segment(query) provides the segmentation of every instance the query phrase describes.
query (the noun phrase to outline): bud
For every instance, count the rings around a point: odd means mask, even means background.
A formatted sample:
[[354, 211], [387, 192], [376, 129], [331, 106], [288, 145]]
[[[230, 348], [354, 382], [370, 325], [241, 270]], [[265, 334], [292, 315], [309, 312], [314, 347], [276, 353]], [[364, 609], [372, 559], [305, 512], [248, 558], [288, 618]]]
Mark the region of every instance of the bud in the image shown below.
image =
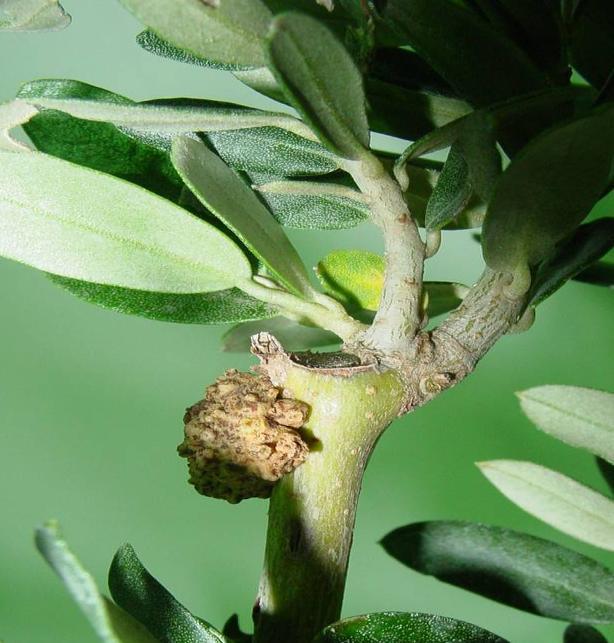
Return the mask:
[[263, 374], [255, 375], [229, 370], [205, 391], [205, 398], [188, 409], [184, 418], [186, 438], [178, 448], [179, 455], [188, 459], [190, 477], [189, 481], [201, 494], [235, 503], [250, 497], [269, 498], [274, 483], [304, 462], [308, 454], [308, 445], [298, 431], [306, 420], [309, 409], [305, 403], [282, 396], [282, 392]]

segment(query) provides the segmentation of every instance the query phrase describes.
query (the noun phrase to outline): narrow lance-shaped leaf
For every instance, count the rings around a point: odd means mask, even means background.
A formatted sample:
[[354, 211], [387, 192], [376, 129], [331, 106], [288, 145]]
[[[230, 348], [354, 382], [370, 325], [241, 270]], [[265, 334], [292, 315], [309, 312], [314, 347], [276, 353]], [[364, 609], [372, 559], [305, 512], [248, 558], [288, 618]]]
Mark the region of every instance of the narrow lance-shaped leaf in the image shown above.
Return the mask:
[[386, 551], [397, 560], [415, 570], [522, 610], [552, 618], [594, 624], [614, 622], [614, 573], [599, 563], [576, 552], [546, 540], [504, 528], [459, 521], [437, 521], [406, 525], [386, 535], [382, 542]]
[[573, 446], [584, 448], [614, 464], [614, 394], [597, 390], [572, 386], [554, 385], [545, 385], [517, 393], [523, 411], [536, 426], [547, 433]]
[[314, 643], [379, 643], [387, 641], [398, 643], [442, 643], [447, 640], [456, 643], [507, 643], [505, 639], [467, 622], [431, 614], [391, 612], [383, 612], [349, 618], [330, 625], [317, 636]]
[[575, 280], [591, 284], [605, 286], [610, 288], [614, 288], [614, 264], [606, 261], [598, 261], [585, 269], [581, 272], [574, 276]]
[[158, 321], [191, 324], [216, 324], [249, 321], [269, 318], [279, 314], [277, 310], [235, 288], [206, 293], [186, 294], [152, 292], [105, 285], [50, 275], [52, 281], [79, 298], [87, 302], [116, 312], [138, 316]]
[[0, 30], [17, 31], [35, 31], [58, 30], [65, 28], [71, 23], [71, 17], [66, 12], [58, 0], [3, 0], [0, 6]]
[[179, 137], [173, 143], [171, 156], [174, 165], [184, 181], [201, 202], [205, 205], [225, 223], [268, 268], [273, 276], [286, 286], [297, 293], [310, 298], [313, 291], [300, 258], [281, 227], [255, 194], [227, 164], [201, 142], [187, 137]]
[[239, 248], [220, 231], [172, 203], [125, 181], [39, 153], [17, 154], [0, 152], [0, 253], [4, 256], [59, 275], [94, 282], [152, 291], [188, 293], [211, 291], [236, 286], [251, 278], [252, 271], [249, 261]]
[[[607, 218], [597, 220], [584, 224], [577, 228], [572, 237], [555, 250], [553, 254], [540, 264], [532, 281], [527, 306], [539, 304], [554, 293], [568, 280], [574, 278], [583, 281], [593, 282], [598, 281], [595, 277], [594, 271], [599, 268], [598, 260], [614, 246], [614, 218]], [[612, 274], [612, 279], [606, 281], [607, 286], [614, 283], [614, 268]]]
[[534, 463], [509, 460], [497, 460], [477, 464], [482, 472], [507, 498], [532, 515], [542, 520], [557, 529], [578, 539], [604, 549], [614, 551], [614, 501], [564, 475]]
[[174, 61], [196, 65], [221, 69], [234, 69], [236, 65], [226, 65], [204, 57], [195, 55], [195, 53], [172, 45], [158, 36], [152, 31], [148, 29], [137, 35], [136, 40], [137, 44], [150, 53], [161, 57], [168, 58]]
[[207, 59], [226, 65], [241, 68], [262, 66], [264, 62], [263, 43], [271, 16], [270, 12], [260, 0], [225, 0], [225, 2], [204, 2], [200, 0], [173, 0], [172, 4], [164, 0], [121, 0], [122, 4], [157, 35], [172, 46], [180, 48], [195, 57]]
[[193, 615], [182, 605], [145, 569], [131, 546], [127, 543], [118, 550], [111, 564], [109, 572], [109, 588], [114, 599], [122, 608], [146, 625], [160, 643], [227, 643], [225, 637], [211, 625]]
[[11, 130], [20, 125], [24, 125], [38, 113], [38, 109], [31, 105], [17, 101], [11, 101], [11, 102], [0, 104], [0, 151], [21, 152], [31, 150], [28, 146], [12, 138], [11, 134]]
[[324, 25], [309, 16], [297, 13], [287, 13], [273, 20], [269, 38], [268, 57], [271, 70], [292, 103], [324, 143], [334, 152], [346, 158], [357, 158], [369, 144], [369, 133], [361, 74], [346, 49]]
[[61, 579], [67, 589], [92, 626], [98, 638], [105, 643], [156, 643], [156, 639], [138, 622], [100, 593], [93, 578], [82, 566], [61, 536], [58, 525], [55, 521], [50, 521], [36, 531], [35, 539], [38, 550]]
[[508, 167], [500, 178], [488, 209], [483, 231], [483, 249], [486, 262], [494, 270], [512, 272], [518, 267], [535, 264], [551, 253], [554, 245], [569, 234], [586, 216], [602, 195], [609, 181], [614, 150], [614, 129], [610, 126], [614, 111], [614, 107], [606, 106], [586, 116], [581, 117], [547, 131], [527, 145]]

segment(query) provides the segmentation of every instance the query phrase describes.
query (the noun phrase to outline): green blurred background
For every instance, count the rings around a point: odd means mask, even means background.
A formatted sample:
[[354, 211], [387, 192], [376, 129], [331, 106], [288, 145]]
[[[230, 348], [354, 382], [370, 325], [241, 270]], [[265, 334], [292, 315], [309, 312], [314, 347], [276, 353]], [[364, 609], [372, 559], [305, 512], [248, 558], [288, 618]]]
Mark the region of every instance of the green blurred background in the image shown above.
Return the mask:
[[[70, 544], [105, 588], [106, 570], [117, 546], [130, 541], [150, 570], [191, 609], [219, 627], [233, 611], [247, 630], [262, 558], [267, 504], [256, 499], [234, 506], [198, 496], [188, 485], [185, 462], [177, 457], [174, 449], [182, 437], [182, 409], [200, 398], [203, 388], [227, 367], [249, 368], [252, 358], [220, 353], [219, 341], [225, 327], [182, 326], [128, 317], [92, 307], [71, 297], [34, 270], [1, 259], [0, 374], [0, 487], [2, 495], [2, 527], [0, 531], [0, 638], [7, 643], [86, 643], [95, 640], [85, 620], [33, 548], [32, 529], [50, 516], [60, 519]], [[519, 511], [486, 482], [472, 463], [493, 458], [529, 459], [558, 469], [605, 491], [591, 457], [538, 433], [522, 415], [512, 392], [539, 384], [562, 383], [612, 389], [614, 370], [612, 324], [614, 297], [606, 289], [573, 283], [539, 308], [535, 326], [528, 333], [504, 338], [465, 383], [393, 426], [381, 441], [368, 470], [361, 498], [344, 615], [382, 610], [427, 611], [470, 620], [516, 643], [548, 643], [562, 640], [563, 623], [525, 614], [409, 571], [388, 557], [376, 542], [389, 530], [409, 522], [432, 519], [468, 519], [503, 525], [555, 540], [611, 564], [613, 557], [565, 537]], [[271, 105], [226, 73], [165, 61], [143, 52], [133, 40], [140, 27], [115, 1], [67, 0], [63, 4], [74, 17], [71, 28], [54, 34], [0, 34], [0, 100], [10, 99], [24, 81], [48, 76], [80, 79], [137, 99], [183, 95], [231, 100], [259, 106]], [[427, 278], [473, 281], [482, 269], [479, 249], [467, 233], [447, 233], [441, 252], [428, 263]], [[318, 233], [295, 231], [289, 233], [310, 266], [332, 248], [354, 247], [381, 251], [379, 236], [368, 224], [351, 231]], [[397, 149], [399, 143], [379, 140]]]

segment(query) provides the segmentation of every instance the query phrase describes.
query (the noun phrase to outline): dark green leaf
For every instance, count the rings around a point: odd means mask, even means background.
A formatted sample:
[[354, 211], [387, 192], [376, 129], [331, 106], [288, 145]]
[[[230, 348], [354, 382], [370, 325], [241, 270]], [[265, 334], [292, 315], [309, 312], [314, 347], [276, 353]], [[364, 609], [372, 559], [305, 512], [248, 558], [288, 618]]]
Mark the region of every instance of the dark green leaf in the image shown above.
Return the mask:
[[235, 172], [201, 142], [184, 136], [176, 138], [173, 142], [171, 156], [174, 165], [184, 181], [201, 202], [225, 223], [268, 268], [279, 281], [295, 292], [309, 298], [313, 292], [303, 264], [298, 254], [279, 224], [250, 188]]
[[574, 232], [571, 238], [558, 247], [552, 255], [538, 266], [536, 273], [532, 281], [527, 306], [539, 304], [559, 289], [567, 280], [577, 277], [581, 278], [580, 273], [590, 268], [594, 263], [614, 246], [614, 218], [596, 220], [582, 225]]
[[234, 242], [215, 228], [174, 204], [132, 183], [37, 152], [18, 154], [3, 151], [1, 155], [0, 190], [0, 254], [42, 270], [67, 277], [111, 285], [160, 292], [191, 293], [209, 292], [237, 286], [252, 278], [252, 268], [247, 258]]
[[161, 643], [226, 643], [224, 636], [209, 624], [194, 616], [169, 593], [143, 566], [131, 546], [127, 543], [118, 550], [111, 564], [109, 572], [109, 586], [113, 599], [124, 609], [144, 624]]
[[[105, 643], [156, 643], [156, 639], [137, 621], [104, 596], [100, 594], [94, 579], [82, 566], [62, 537], [58, 525], [55, 521], [50, 521], [36, 531], [35, 540], [38, 550], [60, 578], [73, 599], [82, 611], [94, 629], [98, 638]], [[50, 633], [54, 630], [50, 626]]]
[[241, 631], [237, 614], [233, 614], [226, 623], [223, 629], [223, 634], [234, 643], [252, 643], [252, 636]]
[[596, 462], [598, 467], [612, 494], [614, 494], [614, 466], [607, 461], [599, 457], [596, 457]]
[[38, 31], [59, 30], [68, 26], [71, 22], [71, 16], [67, 14], [58, 0], [3, 0], [0, 6], [0, 31]]
[[277, 314], [276, 310], [235, 288], [206, 293], [188, 294], [158, 293], [104, 285], [51, 275], [51, 279], [72, 294], [90, 303], [118, 312], [160, 321], [191, 324], [214, 324], [265, 319]]
[[389, 554], [412, 569], [520, 609], [548, 617], [594, 624], [614, 622], [614, 574], [598, 562], [551, 542], [522, 533], [498, 527], [455, 521], [437, 521], [409, 525], [393, 531], [383, 539], [382, 544]]
[[614, 6], [611, 0], [582, 0], [578, 5], [570, 25], [571, 61], [573, 65], [595, 88], [600, 89], [606, 82], [614, 67]]
[[[36, 147], [41, 151], [74, 163], [129, 180], [174, 201], [178, 200], [182, 185], [181, 180], [173, 168], [168, 155], [143, 141], [127, 135], [113, 124], [79, 119], [57, 110], [45, 109], [23, 126], [26, 132]], [[107, 91], [78, 81], [64, 80], [36, 80], [23, 86], [17, 97], [31, 98], [52, 96], [58, 99], [73, 99], [99, 101], [121, 104], [134, 104], [130, 100]]]
[[536, 264], [550, 254], [556, 243], [568, 236], [587, 215], [602, 195], [609, 181], [614, 150], [614, 129], [611, 124], [614, 113], [614, 106], [605, 106], [585, 117], [581, 117], [549, 130], [534, 140], [515, 158], [502, 175], [489, 206], [483, 229], [483, 247], [485, 260], [493, 270], [513, 272], [519, 267]]
[[566, 629], [564, 635], [564, 643], [608, 643], [606, 638], [597, 630], [591, 626], [581, 625], [569, 625]]
[[315, 638], [314, 643], [381, 643], [385, 642], [404, 643], [442, 643], [446, 642], [463, 643], [507, 643], [504, 639], [472, 624], [450, 618], [429, 614], [392, 612], [384, 612], [349, 618], [329, 626]]
[[183, 50], [193, 57], [214, 61], [221, 64], [241, 68], [262, 66], [264, 62], [264, 54], [262, 44], [272, 15], [260, 0], [227, 0], [223, 3], [205, 2], [198, 0], [174, 0], [170, 3], [166, 0], [121, 0], [126, 7], [155, 34], [173, 47]]
[[543, 88], [547, 85], [546, 77], [514, 43], [492, 29], [471, 11], [449, 0], [388, 0], [384, 13], [384, 19], [404, 44], [411, 45], [439, 75], [447, 81], [461, 97], [478, 106], [482, 106]]
[[268, 332], [272, 334], [279, 340], [286, 350], [299, 351], [339, 344], [341, 340], [334, 334], [320, 328], [303, 325], [283, 317], [276, 317], [263, 321], [246, 322], [238, 325], [229, 330], [224, 336], [222, 344], [223, 350], [229, 352], [249, 352], [251, 336], [260, 332]]
[[604, 286], [611, 288], [614, 287], [614, 264], [603, 261], [599, 261], [580, 272], [574, 278], [575, 280], [592, 284]]
[[365, 101], [361, 75], [350, 55], [329, 29], [313, 18], [299, 13], [288, 13], [274, 19], [269, 37], [269, 65], [278, 82], [284, 89], [288, 98], [325, 144], [342, 157], [355, 158], [369, 145], [369, 132], [365, 108]]
[[206, 137], [224, 161], [231, 166], [240, 170], [279, 176], [298, 176], [321, 175], [336, 171], [339, 167], [337, 158], [318, 143], [276, 127], [258, 127], [208, 133]]

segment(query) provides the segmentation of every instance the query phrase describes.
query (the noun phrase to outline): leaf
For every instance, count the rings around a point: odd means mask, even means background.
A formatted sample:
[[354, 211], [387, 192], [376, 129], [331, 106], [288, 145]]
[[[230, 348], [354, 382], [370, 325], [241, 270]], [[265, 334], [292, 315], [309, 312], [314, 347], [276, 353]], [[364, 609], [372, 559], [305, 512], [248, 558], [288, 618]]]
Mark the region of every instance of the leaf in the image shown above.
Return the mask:
[[121, 0], [125, 7], [159, 37], [174, 47], [184, 50], [190, 55], [196, 58], [202, 58], [226, 65], [241, 68], [262, 66], [264, 62], [263, 43], [272, 14], [260, 0], [225, 0], [225, 2], [204, 2], [200, 0], [173, 0], [172, 4], [165, 0]]
[[223, 629], [223, 634], [234, 643], [252, 643], [252, 636], [241, 631], [239, 623], [239, 619], [237, 614], [233, 614], [226, 623]]
[[613, 496], [614, 494], [614, 466], [602, 458], [596, 457], [596, 462], [600, 472], [602, 476], [606, 482]]
[[608, 643], [604, 636], [597, 630], [591, 626], [581, 625], [569, 625], [566, 629], [564, 635], [564, 643]]
[[222, 349], [227, 352], [237, 353], [250, 351], [250, 340], [251, 336], [261, 332], [268, 332], [272, 334], [279, 340], [286, 350], [293, 351], [301, 351], [339, 344], [340, 340], [335, 334], [317, 327], [306, 326], [284, 317], [276, 317], [267, 320], [242, 323], [232, 328], [223, 336]]
[[603, 261], [598, 261], [573, 277], [575, 280], [597, 285], [606, 286], [610, 288], [614, 287], [614, 264]]
[[441, 643], [445, 642], [464, 643], [507, 643], [504, 639], [472, 624], [450, 618], [429, 614], [392, 612], [383, 612], [349, 618], [329, 626], [315, 638], [314, 643], [380, 643], [386, 641], [397, 643]]
[[535, 264], [550, 254], [555, 244], [568, 235], [586, 216], [602, 195], [609, 181], [614, 144], [614, 128], [608, 126], [614, 114], [614, 106], [606, 107], [551, 129], [529, 143], [512, 161], [500, 178], [487, 212], [483, 230], [483, 251], [486, 262], [494, 270], [511, 273], [519, 266]]
[[11, 137], [11, 130], [20, 125], [24, 125], [39, 112], [35, 107], [16, 100], [6, 103], [0, 104], [0, 151], [20, 152], [29, 151], [29, 147]]
[[594, 624], [614, 622], [614, 573], [599, 563], [578, 553], [546, 540], [504, 528], [459, 521], [436, 521], [411, 524], [397, 529], [386, 535], [382, 544], [387, 553], [414, 570], [522, 610], [548, 617]]
[[124, 544], [117, 552], [111, 564], [109, 572], [109, 588], [114, 599], [121, 607], [144, 623], [161, 643], [226, 643], [225, 637], [209, 624], [193, 615], [181, 604], [144, 568], [130, 544]]
[[533, 388], [517, 393], [522, 410], [539, 429], [570, 445], [586, 449], [592, 453], [604, 458], [614, 464], [614, 394], [593, 389], [559, 385], [547, 385]]
[[199, 57], [188, 51], [172, 45], [156, 35], [153, 31], [147, 29], [137, 35], [136, 40], [137, 44], [145, 50], [152, 54], [179, 62], [219, 69], [235, 69], [235, 65], [226, 65], [211, 60], [207, 58]]
[[217, 229], [170, 202], [125, 181], [39, 153], [17, 154], [0, 152], [0, 255], [58, 275], [94, 282], [160, 292], [203, 292], [233, 287], [250, 278], [252, 273], [250, 263], [240, 249]]
[[369, 219], [371, 210], [361, 197], [360, 193], [342, 184], [307, 181], [270, 181], [253, 187], [259, 192], [274, 216], [279, 223], [290, 228], [332, 230], [352, 228]]
[[346, 49], [326, 27], [307, 15], [296, 13], [288, 13], [273, 19], [269, 36], [268, 59], [270, 69], [294, 106], [320, 138], [332, 151], [343, 157], [352, 159], [362, 154], [369, 144], [369, 132], [361, 74]]
[[[555, 250], [553, 255], [540, 264], [533, 279], [529, 293], [527, 306], [536, 305], [540, 303], [550, 296], [569, 280], [573, 278], [591, 281], [591, 268], [593, 272], [598, 265], [594, 263], [614, 246], [614, 218], [598, 219], [585, 224], [577, 228], [572, 237]], [[610, 279], [608, 285], [612, 283], [614, 279]]]
[[78, 605], [94, 629], [98, 638], [105, 643], [155, 643], [156, 641], [143, 626], [120, 608], [100, 594], [94, 579], [82, 566], [61, 536], [57, 522], [49, 521], [42, 527], [36, 530], [35, 541], [38, 550], [60, 578], [73, 599]]
[[235, 172], [201, 142], [187, 137], [178, 137], [173, 143], [171, 155], [174, 166], [184, 181], [201, 202], [226, 224], [268, 268], [281, 283], [298, 294], [311, 298], [312, 290], [304, 267], [299, 256], [281, 227], [251, 189], [238, 176]]
[[442, 77], [454, 88], [460, 97], [477, 106], [484, 105], [543, 88], [547, 85], [546, 77], [514, 43], [492, 29], [471, 11], [448, 0], [389, 0], [383, 13], [385, 22], [399, 36], [399, 43], [409, 45]]
[[[71, 162], [123, 178], [177, 202], [182, 186], [181, 179], [176, 173], [167, 154], [153, 146], [128, 135], [113, 124], [79, 119], [57, 110], [43, 109], [39, 114], [33, 106], [22, 103], [26, 108], [34, 110], [35, 116], [23, 126], [29, 137], [39, 150]], [[120, 105], [134, 105], [130, 100], [102, 89], [78, 81], [64, 80], [37, 80], [24, 85], [18, 95], [33, 100], [37, 97], [51, 97], [55, 100], [104, 102]]]
[[614, 502], [606, 497], [564, 475], [533, 463], [508, 460], [493, 461], [478, 463], [480, 470], [506, 497], [524, 510], [555, 528], [578, 539], [604, 549], [614, 551]]
[[121, 313], [135, 315], [154, 320], [188, 324], [215, 324], [246, 321], [269, 318], [277, 314], [277, 310], [235, 288], [206, 293], [186, 294], [151, 292], [105, 285], [65, 278], [50, 274], [52, 281], [86, 302]]
[[606, 83], [614, 65], [614, 11], [610, 0], [582, 0], [578, 5], [568, 29], [570, 33], [570, 55], [572, 64], [595, 88], [600, 89]]
[[207, 139], [213, 146], [221, 158], [230, 166], [243, 171], [283, 176], [303, 176], [327, 174], [339, 169], [338, 159], [318, 143], [276, 127], [259, 127], [208, 133]]
[[0, 30], [15, 31], [30, 31], [59, 30], [68, 26], [71, 22], [71, 16], [67, 14], [58, 0], [3, 0], [0, 7]]

